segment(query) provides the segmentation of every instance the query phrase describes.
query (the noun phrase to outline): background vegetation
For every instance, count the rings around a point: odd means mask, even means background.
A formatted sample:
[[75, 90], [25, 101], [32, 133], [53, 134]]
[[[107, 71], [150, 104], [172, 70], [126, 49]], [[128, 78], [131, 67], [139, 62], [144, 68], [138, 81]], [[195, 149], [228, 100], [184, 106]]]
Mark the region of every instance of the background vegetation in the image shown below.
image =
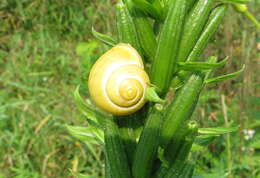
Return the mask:
[[[0, 0], [0, 178], [33, 178], [44, 177], [49, 178], [74, 177], [78, 173], [82, 173], [91, 177], [103, 177], [104, 158], [101, 148], [82, 143], [69, 136], [63, 124], [80, 125], [86, 125], [84, 118], [77, 110], [73, 98], [73, 92], [77, 85], [81, 84], [81, 94], [87, 96], [86, 83], [86, 70], [89, 66], [89, 61], [95, 60], [105, 50], [104, 46], [94, 39], [90, 32], [93, 24], [96, 30], [111, 35], [115, 34], [114, 1], [102, 0]], [[225, 172], [232, 171], [232, 177], [260, 177], [260, 94], [259, 90], [260, 34], [253, 24], [230, 8], [229, 12], [220, 28], [206, 51], [205, 56], [216, 55], [222, 58], [229, 55], [232, 60], [226, 65], [225, 69], [217, 72], [222, 73], [239, 70], [244, 62], [247, 70], [240, 77], [220, 84], [207, 87], [202, 96], [198, 107], [193, 117], [200, 121], [201, 127], [218, 126], [223, 126], [231, 124], [240, 124], [239, 132], [220, 137], [206, 148], [196, 148], [198, 164], [195, 177], [217, 178], [226, 177]], [[252, 0], [249, 5], [250, 10], [260, 19], [260, 0]], [[83, 55], [80, 56], [76, 53], [82, 45], [86, 47]]]

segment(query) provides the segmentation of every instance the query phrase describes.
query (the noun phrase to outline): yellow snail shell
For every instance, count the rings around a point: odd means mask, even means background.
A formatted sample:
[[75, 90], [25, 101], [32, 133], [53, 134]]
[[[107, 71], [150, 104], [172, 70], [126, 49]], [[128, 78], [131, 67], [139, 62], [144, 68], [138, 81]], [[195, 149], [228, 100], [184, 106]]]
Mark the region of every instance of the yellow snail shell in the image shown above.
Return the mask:
[[135, 112], [141, 108], [145, 103], [145, 97], [144, 99], [145, 90], [149, 82], [149, 78], [147, 74], [144, 70], [144, 66], [141, 57], [135, 49], [128, 44], [118, 44], [101, 56], [96, 62], [93, 66], [90, 72], [88, 84], [90, 95], [98, 107], [109, 113], [116, 115], [127, 115]]

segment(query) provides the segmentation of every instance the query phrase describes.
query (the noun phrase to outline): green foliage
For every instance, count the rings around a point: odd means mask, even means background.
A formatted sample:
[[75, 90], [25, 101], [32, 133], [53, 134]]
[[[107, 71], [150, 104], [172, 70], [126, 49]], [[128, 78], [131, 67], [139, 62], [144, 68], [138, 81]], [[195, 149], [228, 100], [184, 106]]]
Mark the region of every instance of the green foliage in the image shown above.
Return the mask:
[[209, 17], [210, 12], [214, 2], [213, 0], [198, 0], [195, 4], [193, 8], [191, 10], [186, 16], [182, 34], [183, 35], [180, 42], [180, 45], [177, 57], [178, 61], [183, 62], [185, 62], [200, 36], [201, 33]]
[[243, 65], [243, 66], [239, 71], [232, 73], [217, 77], [213, 78], [210, 78], [205, 81], [205, 83], [214, 83], [224, 81], [235, 77], [239, 75], [244, 71], [245, 67], [245, 65]]
[[180, 70], [197, 71], [207, 70], [214, 69], [220, 67], [222, 67], [227, 62], [228, 58], [227, 58], [222, 61], [218, 63], [206, 62], [178, 62], [178, 67]]
[[134, 7], [131, 8], [131, 3], [129, 3], [129, 6], [130, 12], [132, 15], [134, 23], [136, 28], [137, 34], [140, 44], [141, 47], [144, 53], [143, 55], [147, 58], [144, 58], [149, 60], [147, 61], [152, 61], [153, 57], [154, 57], [157, 46], [157, 43], [156, 36], [153, 31], [152, 25], [149, 19], [147, 19], [146, 14], [140, 10]]
[[126, 150], [124, 147], [122, 139], [120, 137], [120, 132], [115, 120], [116, 119], [106, 119], [105, 124], [106, 122], [105, 133], [104, 131], [105, 143], [105, 150], [107, 159], [107, 163], [109, 166], [109, 172], [113, 178], [123, 178], [121, 177], [130, 178], [131, 176], [131, 170], [129, 167], [127, 159]]
[[228, 7], [226, 4], [222, 4], [224, 5], [220, 5], [214, 8], [210, 14], [210, 15], [206, 24], [205, 27], [201, 33], [201, 34], [193, 48], [190, 53], [188, 57], [187, 56], [187, 61], [192, 61], [196, 60], [200, 57], [207, 45], [209, 41], [212, 37], [218, 28], [223, 19]]
[[185, 20], [186, 1], [184, 2], [180, 0], [171, 1], [168, 12], [160, 33], [158, 41], [158, 45], [155, 56], [152, 62], [151, 70], [150, 74], [151, 82], [158, 87], [160, 94], [164, 95], [168, 90], [171, 79], [171, 75], [175, 68], [177, 64], [177, 54], [179, 46], [179, 41], [181, 38], [182, 29], [184, 18]]
[[120, 2], [116, 5], [116, 9], [117, 27], [118, 37], [118, 41], [122, 43], [128, 43], [132, 45], [141, 55], [142, 53], [140, 52], [142, 52], [137, 33], [133, 18], [130, 13], [129, 9], [126, 4], [122, 2], [121, 4]]
[[[86, 94], [86, 79], [87, 77], [85, 68], [89, 63], [89, 59], [94, 62], [101, 50], [96, 48], [98, 44], [93, 39], [90, 33], [85, 33], [90, 30], [93, 22], [93, 5], [86, 1], [72, 0], [74, 1], [49, 1], [21, 0], [5, 1], [0, 1], [0, 22], [1, 26], [0, 31], [0, 156], [1, 160], [0, 167], [0, 177], [71, 177], [73, 172], [80, 172], [89, 176], [98, 177], [102, 177], [103, 159], [103, 154], [99, 146], [90, 146], [76, 140], [68, 134], [64, 124], [86, 125], [75, 106], [73, 95], [73, 91], [76, 85], [81, 84], [81, 90], [84, 95]], [[79, 47], [77, 51], [81, 57], [75, 54], [75, 47], [79, 42], [84, 40], [89, 49], [83, 52]], [[100, 29], [101, 23], [96, 26]], [[84, 56], [80, 54], [85, 53]]]
[[92, 32], [93, 36], [94, 36], [101, 41], [106, 44], [110, 46], [115, 46], [117, 43], [115, 40], [108, 36], [104, 34], [98, 33], [100, 32], [95, 31], [95, 30], [92, 26]]
[[111, 117], [93, 107], [92, 105], [85, 103], [81, 96], [80, 97], [79, 90], [79, 85], [74, 92], [74, 99], [75, 97], [76, 104], [80, 112], [88, 119], [90, 127], [91, 126], [96, 127], [100, 129], [104, 129], [104, 119]]
[[200, 128], [198, 131], [199, 134], [208, 135], [217, 135], [224, 134], [237, 131], [238, 129], [238, 127], [222, 128], [214, 127], [216, 128]]
[[136, 148], [133, 161], [133, 166], [132, 168], [133, 176], [143, 178], [150, 177], [153, 170], [152, 171], [153, 162], [156, 158], [157, 152], [158, 146], [159, 148], [160, 136], [160, 127], [157, 125], [161, 125], [163, 119], [162, 110], [162, 106], [159, 106], [155, 105], [150, 112], [143, 130]]
[[154, 3], [152, 3], [146, 0], [133, 0], [134, 6], [139, 9], [148, 14], [155, 19], [159, 20], [163, 20], [164, 19], [164, 15], [161, 3], [159, 0], [155, 0], [151, 1]]
[[98, 130], [98, 129], [92, 127], [88, 127], [72, 126], [66, 125], [68, 126], [66, 126], [70, 134], [76, 138], [77, 139], [83, 142], [87, 142], [91, 144], [94, 144], [99, 145], [104, 144], [104, 134], [102, 130]]

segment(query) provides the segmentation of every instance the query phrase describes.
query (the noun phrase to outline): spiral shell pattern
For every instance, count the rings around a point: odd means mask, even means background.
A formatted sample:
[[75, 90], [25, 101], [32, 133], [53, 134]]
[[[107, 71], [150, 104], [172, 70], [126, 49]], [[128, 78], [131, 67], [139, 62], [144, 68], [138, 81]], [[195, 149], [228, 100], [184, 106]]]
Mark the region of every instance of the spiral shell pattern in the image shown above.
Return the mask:
[[145, 103], [144, 93], [148, 83], [149, 83], [149, 78], [144, 69], [143, 63], [141, 58], [137, 51], [132, 47], [128, 44], [119, 44], [114, 47], [101, 56], [93, 66], [90, 72], [88, 84], [90, 94], [97, 106], [109, 113], [116, 115], [127, 115], [135, 112], [141, 108]]

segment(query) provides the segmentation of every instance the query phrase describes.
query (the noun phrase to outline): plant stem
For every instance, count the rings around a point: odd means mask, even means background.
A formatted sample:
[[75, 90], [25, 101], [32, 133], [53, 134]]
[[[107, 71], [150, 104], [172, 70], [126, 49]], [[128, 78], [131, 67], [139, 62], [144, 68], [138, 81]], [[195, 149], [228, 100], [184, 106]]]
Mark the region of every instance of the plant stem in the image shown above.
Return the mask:
[[[231, 150], [230, 135], [228, 132], [226, 136], [227, 154], [227, 160], [228, 158], [227, 163], [228, 171], [227, 176], [228, 178], [232, 178], [232, 157]], [[227, 128], [229, 124], [228, 121], [227, 110], [225, 101], [225, 97], [222, 93], [221, 97], [222, 109], [222, 110], [224, 117], [225, 125]]]
[[251, 12], [247, 11], [246, 10], [243, 14], [251, 21], [255, 24], [258, 29], [260, 30], [260, 23]]

